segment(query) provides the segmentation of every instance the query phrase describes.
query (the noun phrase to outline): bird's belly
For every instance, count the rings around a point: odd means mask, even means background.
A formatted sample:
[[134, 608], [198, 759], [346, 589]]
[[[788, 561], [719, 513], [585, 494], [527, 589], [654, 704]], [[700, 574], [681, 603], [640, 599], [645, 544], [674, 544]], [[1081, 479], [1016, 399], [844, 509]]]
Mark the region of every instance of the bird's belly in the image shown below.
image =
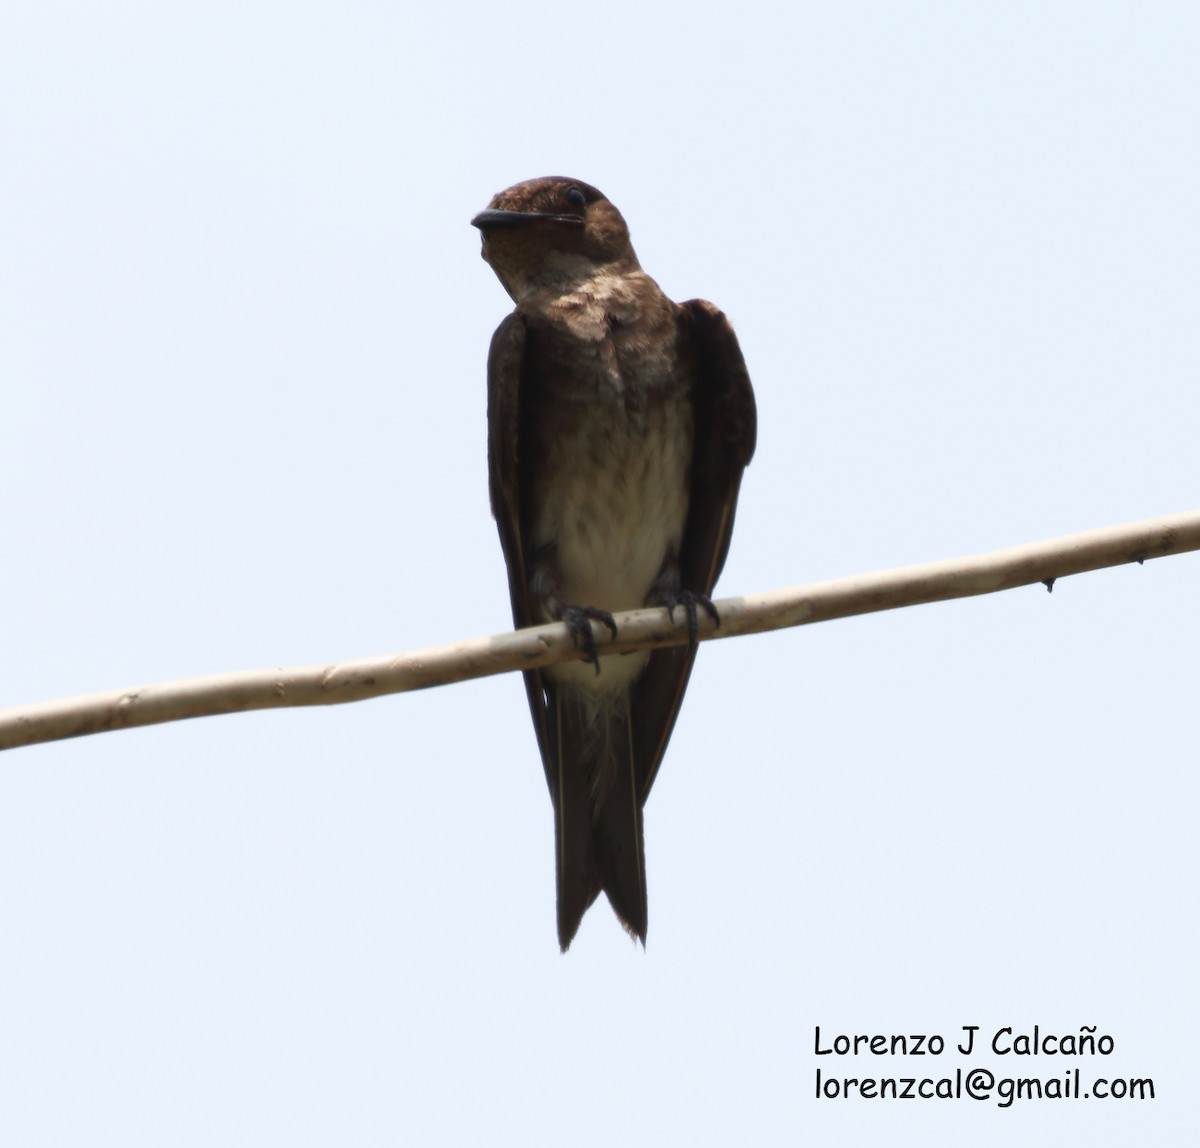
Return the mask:
[[[540, 497], [534, 532], [537, 547], [553, 546], [563, 603], [615, 611], [642, 607], [669, 556], [678, 557], [688, 506], [692, 433], [690, 408], [682, 398], [662, 398], [630, 412], [618, 403], [592, 406], [573, 430], [552, 439], [538, 485]], [[613, 687], [636, 676], [646, 661], [646, 653], [601, 659], [603, 685]], [[572, 662], [557, 668], [564, 679], [595, 675], [592, 666]]]

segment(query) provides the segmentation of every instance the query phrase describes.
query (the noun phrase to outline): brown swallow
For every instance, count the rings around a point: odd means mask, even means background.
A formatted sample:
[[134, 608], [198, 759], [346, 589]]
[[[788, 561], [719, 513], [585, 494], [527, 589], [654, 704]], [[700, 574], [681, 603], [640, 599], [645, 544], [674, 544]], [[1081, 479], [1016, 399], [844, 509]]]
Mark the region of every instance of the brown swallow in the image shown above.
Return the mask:
[[[491, 502], [505, 556], [514, 621], [518, 628], [563, 619], [590, 657], [523, 674], [555, 814], [559, 943], [565, 952], [601, 888], [627, 931], [644, 943], [648, 925], [642, 812], [677, 716], [696, 653], [697, 606], [719, 621], [709, 598], [728, 552], [742, 472], [754, 452], [757, 408], [737, 338], [722, 311], [702, 300], [674, 304], [640, 267], [621, 214], [598, 189], [574, 179], [547, 176], [518, 184], [498, 194], [471, 222], [483, 232], [483, 255], [517, 305], [492, 338], [488, 364], [489, 473]], [[621, 656], [597, 656], [592, 619], [616, 632], [611, 613], [650, 605], [683, 606], [693, 641], [687, 646]]]

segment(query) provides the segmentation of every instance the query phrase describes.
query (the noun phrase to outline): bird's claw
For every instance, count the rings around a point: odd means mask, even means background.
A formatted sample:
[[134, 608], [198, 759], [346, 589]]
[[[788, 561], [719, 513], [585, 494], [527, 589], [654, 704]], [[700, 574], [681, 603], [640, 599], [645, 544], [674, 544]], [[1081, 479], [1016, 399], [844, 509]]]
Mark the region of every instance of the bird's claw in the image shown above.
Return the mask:
[[592, 607], [567, 606], [562, 609], [561, 618], [571, 635], [573, 644], [585, 650], [584, 662], [594, 664], [596, 675], [600, 673], [599, 658], [594, 634], [591, 624], [593, 620], [601, 623], [609, 629], [613, 638], [617, 637], [617, 626], [610, 612]]
[[702, 607], [711, 618], [716, 626], [720, 626], [720, 618], [717, 608], [708, 596], [698, 592], [683, 590], [675, 594], [664, 594], [660, 603], [667, 608], [672, 624], [674, 620], [674, 608], [680, 604], [684, 607], [687, 620], [689, 647], [695, 649], [698, 645], [698, 607]]

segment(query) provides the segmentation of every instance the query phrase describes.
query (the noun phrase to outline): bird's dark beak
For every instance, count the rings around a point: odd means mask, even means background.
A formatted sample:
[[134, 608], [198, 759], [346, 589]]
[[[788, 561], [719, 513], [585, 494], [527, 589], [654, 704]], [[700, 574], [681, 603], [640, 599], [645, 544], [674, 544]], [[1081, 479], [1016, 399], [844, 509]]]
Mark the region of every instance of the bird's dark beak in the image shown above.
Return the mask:
[[581, 216], [571, 215], [557, 215], [538, 212], [528, 212], [487, 209], [477, 214], [471, 221], [472, 225], [484, 231], [491, 229], [508, 229], [517, 228], [541, 222], [555, 222], [582, 225], [584, 221]]

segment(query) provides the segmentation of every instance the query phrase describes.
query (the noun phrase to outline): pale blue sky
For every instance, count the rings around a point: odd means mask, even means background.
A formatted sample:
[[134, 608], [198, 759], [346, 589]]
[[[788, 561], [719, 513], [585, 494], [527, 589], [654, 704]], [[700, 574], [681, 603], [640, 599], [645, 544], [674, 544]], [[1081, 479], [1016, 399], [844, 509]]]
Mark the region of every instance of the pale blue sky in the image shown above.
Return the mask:
[[[674, 298], [710, 297], [735, 321], [758, 394], [761, 429], [720, 594], [737, 594], [1009, 545], [1196, 506], [1200, 356], [1200, 14], [1194, 4], [269, 4], [10, 3], [0, 21], [0, 474], [0, 706], [225, 670], [340, 660], [500, 631], [509, 621], [505, 574], [485, 492], [484, 363], [489, 335], [511, 304], [480, 257], [470, 216], [512, 181], [559, 172], [599, 185], [625, 213], [644, 266]], [[642, 1144], [1170, 1144], [1195, 1127], [1196, 832], [1197, 556], [1180, 557], [1010, 593], [705, 646], [646, 817], [651, 930], [644, 954], [599, 904], [565, 959], [555, 945], [551, 810], [520, 683], [513, 676], [332, 710], [244, 715], [90, 738], [0, 756], [0, 1121], [8, 1145]], [[815, 1102], [813, 1032], [940, 1032], [1032, 1026], [1111, 1033], [1116, 1053], [1080, 1062], [1084, 1075], [1153, 1076], [1155, 1102]], [[840, 1075], [950, 1074], [959, 1066], [1056, 1078], [1075, 1060], [943, 1056], [930, 1062], [843, 1058]]]

